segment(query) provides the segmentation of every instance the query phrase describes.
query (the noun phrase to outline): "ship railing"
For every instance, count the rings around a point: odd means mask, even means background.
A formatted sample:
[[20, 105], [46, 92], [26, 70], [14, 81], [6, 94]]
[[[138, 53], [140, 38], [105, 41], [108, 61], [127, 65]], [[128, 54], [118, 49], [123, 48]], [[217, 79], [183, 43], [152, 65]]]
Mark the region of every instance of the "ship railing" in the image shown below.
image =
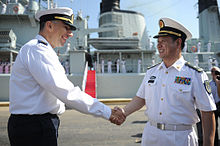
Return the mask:
[[88, 62], [86, 62], [84, 73], [82, 84], [82, 91], [85, 91], [86, 83], [88, 70]]
[[[126, 71], [126, 73], [138, 73], [138, 65], [134, 64], [127, 64], [125, 65]], [[140, 73], [145, 73], [146, 68], [150, 65], [146, 64], [146, 65], [143, 64], [142, 64], [140, 69]], [[95, 66], [96, 73], [100, 73], [102, 72], [101, 69], [101, 67], [102, 69], [101, 64], [97, 64], [96, 68]], [[111, 67], [111, 71], [113, 71], [110, 73], [117, 73], [117, 67], [114, 63]], [[104, 64], [104, 73], [108, 73], [108, 65], [106, 64]], [[119, 73], [121, 73], [122, 69], [122, 65], [120, 65], [119, 69]]]

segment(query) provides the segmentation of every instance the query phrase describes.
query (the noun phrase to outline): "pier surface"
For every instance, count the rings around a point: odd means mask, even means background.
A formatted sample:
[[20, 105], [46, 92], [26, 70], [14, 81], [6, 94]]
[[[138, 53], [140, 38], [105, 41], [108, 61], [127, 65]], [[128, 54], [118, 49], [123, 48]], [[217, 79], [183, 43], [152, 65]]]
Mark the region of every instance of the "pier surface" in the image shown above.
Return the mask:
[[[61, 124], [59, 130], [59, 136], [58, 140], [59, 146], [118, 146], [116, 145], [125, 146], [140, 146], [141, 137], [145, 124], [147, 120], [146, 116], [144, 114], [144, 108], [139, 111], [135, 113], [128, 117], [123, 125], [119, 126], [115, 125], [104, 119], [91, 116], [92, 115], [86, 115], [74, 110], [66, 110], [66, 112], [60, 116]], [[0, 106], [0, 142], [1, 146], [9, 146], [9, 142], [7, 132], [7, 121], [10, 114], [9, 111], [8, 106]], [[113, 108], [117, 105], [107, 105]], [[120, 104], [116, 106], [122, 107], [125, 105]]]

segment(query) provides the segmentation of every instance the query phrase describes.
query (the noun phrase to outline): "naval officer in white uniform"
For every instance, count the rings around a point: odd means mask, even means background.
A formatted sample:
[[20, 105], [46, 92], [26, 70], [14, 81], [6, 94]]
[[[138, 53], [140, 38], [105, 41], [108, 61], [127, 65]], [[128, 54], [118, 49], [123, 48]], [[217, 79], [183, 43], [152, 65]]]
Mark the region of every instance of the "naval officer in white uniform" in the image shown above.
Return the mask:
[[65, 110], [65, 105], [71, 108], [73, 108], [83, 113], [90, 114], [112, 121], [112, 119], [117, 119], [120, 115], [123, 120], [123, 113], [111, 109], [94, 98], [81, 91], [79, 87], [74, 86], [68, 79], [56, 53], [53, 48], [65, 46], [64, 45], [67, 39], [73, 35], [72, 30], [77, 29], [73, 25], [73, 11], [69, 8], [57, 8], [36, 12], [36, 19], [40, 21], [40, 31], [38, 35], [23, 46], [20, 50], [13, 67], [10, 80], [10, 98], [9, 96], [10, 103], [9, 108], [11, 115], [8, 122], [8, 133], [11, 146], [57, 146], [57, 141], [59, 122], [59, 118], [57, 115], [62, 114]]
[[145, 112], [149, 119], [144, 129], [142, 137], [142, 146], [198, 146], [198, 139], [194, 128], [193, 127], [199, 120], [196, 110], [197, 107], [202, 113], [203, 131], [204, 131], [203, 140], [205, 146], [211, 146], [214, 144], [215, 124], [215, 117], [213, 111], [217, 109], [210, 89], [208, 77], [203, 70], [192, 66], [186, 62], [181, 54], [181, 49], [184, 49], [184, 41], [191, 38], [191, 34], [184, 26], [173, 20], [168, 18], [163, 18], [159, 20], [160, 29], [159, 34], [154, 37], [158, 39], [158, 45], [157, 45], [160, 57], [162, 62], [148, 69], [144, 79], [135, 97], [123, 108], [125, 116], [127, 116], [140, 109], [146, 104], [146, 112]]

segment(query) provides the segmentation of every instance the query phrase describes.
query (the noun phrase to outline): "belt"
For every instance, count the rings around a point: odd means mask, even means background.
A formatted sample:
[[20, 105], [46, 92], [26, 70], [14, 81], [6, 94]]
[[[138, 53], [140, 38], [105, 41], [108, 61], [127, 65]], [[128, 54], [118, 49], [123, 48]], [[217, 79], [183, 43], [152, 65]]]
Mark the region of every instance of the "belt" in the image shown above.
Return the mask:
[[12, 117], [23, 117], [21, 118], [30, 117], [57, 117], [57, 115], [56, 114], [46, 113], [44, 114], [35, 114], [31, 115], [27, 114], [11, 114]]
[[186, 125], [182, 124], [178, 125], [170, 124], [159, 123], [151, 121], [149, 121], [150, 125], [155, 127], [161, 130], [176, 131], [183, 131], [192, 129], [192, 125]]

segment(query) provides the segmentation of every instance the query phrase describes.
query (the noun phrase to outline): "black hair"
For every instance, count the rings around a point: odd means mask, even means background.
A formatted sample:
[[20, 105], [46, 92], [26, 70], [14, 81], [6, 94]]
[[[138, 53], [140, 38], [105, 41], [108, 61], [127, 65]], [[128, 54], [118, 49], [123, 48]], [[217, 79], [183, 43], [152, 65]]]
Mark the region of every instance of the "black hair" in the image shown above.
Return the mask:
[[46, 22], [40, 22], [40, 29], [38, 30], [42, 31], [44, 29]]
[[175, 41], [179, 38], [181, 38], [182, 42], [181, 43], [181, 50], [184, 48], [185, 44], [185, 39], [177, 36], [175, 35], [170, 35], [170, 37], [171, 37], [173, 41]]
[[[44, 28], [47, 21], [40, 21], [40, 30], [41, 32]], [[57, 20], [51, 20], [51, 22], [56, 23]]]

